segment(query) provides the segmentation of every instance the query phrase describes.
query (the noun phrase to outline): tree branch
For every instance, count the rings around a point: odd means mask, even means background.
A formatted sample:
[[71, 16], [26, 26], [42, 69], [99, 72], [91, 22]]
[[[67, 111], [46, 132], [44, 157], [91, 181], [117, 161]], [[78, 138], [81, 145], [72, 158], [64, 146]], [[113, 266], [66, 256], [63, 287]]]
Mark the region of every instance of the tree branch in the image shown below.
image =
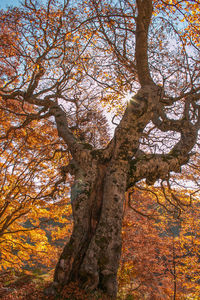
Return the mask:
[[141, 86], [148, 85], [148, 84], [153, 82], [153, 81], [150, 74], [148, 62], [148, 32], [151, 20], [152, 14], [153, 9], [151, 0], [137, 0], [138, 15], [136, 19], [136, 47], [135, 51], [136, 63], [137, 70], [139, 82], [140, 82]]

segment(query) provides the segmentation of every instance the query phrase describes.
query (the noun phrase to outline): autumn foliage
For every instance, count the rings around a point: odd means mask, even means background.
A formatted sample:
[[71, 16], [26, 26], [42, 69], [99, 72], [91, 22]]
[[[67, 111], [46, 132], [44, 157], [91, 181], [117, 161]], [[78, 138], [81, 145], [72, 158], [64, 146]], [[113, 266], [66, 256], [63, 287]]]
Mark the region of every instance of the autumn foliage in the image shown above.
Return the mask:
[[[121, 295], [129, 289], [129, 294], [139, 299], [146, 297], [149, 299], [184, 299], [185, 295], [193, 299], [198, 299], [199, 295], [199, 282], [200, 278], [199, 259], [199, 207], [198, 198], [193, 198], [191, 206], [186, 207], [179, 217], [175, 218], [163, 208], [155, 202], [155, 195], [157, 195], [161, 201], [166, 202], [166, 199], [161, 190], [151, 190], [143, 186], [141, 192], [140, 187], [134, 193], [134, 199], [131, 195], [131, 202], [125, 213], [123, 235], [123, 251], [119, 276], [119, 280], [121, 288]], [[176, 191], [176, 195], [183, 198], [186, 205], [190, 203], [190, 198], [187, 190]]]
[[[119, 1], [118, 6], [109, 1], [79, 1], [74, 5], [67, 1], [63, 4], [59, 1], [50, 0], [41, 4], [28, 0], [20, 8], [0, 10], [0, 217], [0, 295], [6, 299], [46, 299], [43, 290], [52, 279], [52, 273], [64, 245], [69, 240], [73, 227], [71, 187], [76, 187], [75, 197], [82, 191], [81, 180], [75, 186], [73, 180], [79, 171], [76, 163], [78, 150], [82, 149], [83, 155], [93, 149], [93, 157], [104, 157], [96, 176], [104, 175], [109, 162], [106, 151], [114, 153], [116, 136], [111, 140], [114, 129], [118, 127], [133, 94], [151, 77], [164, 102], [159, 118], [150, 118], [139, 139], [137, 152], [132, 157], [137, 169], [147, 160], [147, 164], [156, 157], [170, 164], [169, 171], [160, 177], [159, 170], [153, 177], [149, 169], [145, 181], [140, 174], [132, 178], [132, 170], [127, 172], [131, 179], [127, 182], [124, 210], [122, 255], [118, 275], [119, 290], [117, 298], [122, 299], [200, 299], [200, 254], [199, 153], [199, 88], [200, 1], [189, 1], [153, 0], [152, 24], [148, 38], [148, 60], [151, 72], [143, 74], [137, 65], [140, 57], [135, 59], [135, 35], [137, 31], [137, 10], [142, 1]], [[96, 290], [94, 295], [82, 290], [77, 282], [72, 282], [59, 293], [62, 299], [108, 299]], [[179, 159], [174, 144], [183, 145], [189, 137], [188, 152]], [[98, 210], [91, 204], [92, 227], [89, 237], [96, 229]], [[65, 117], [67, 130], [63, 131], [59, 117]], [[175, 156], [181, 165], [171, 163]], [[94, 182], [103, 186], [105, 177], [101, 180]], [[102, 197], [101, 190], [95, 187], [95, 192]], [[178, 118], [185, 114], [185, 118], [179, 122]], [[38, 277], [34, 273], [36, 269], [41, 273]], [[43, 272], [47, 275], [46, 279], [40, 277]], [[184, 130], [176, 130], [184, 124]], [[191, 135], [184, 133], [191, 129]]]

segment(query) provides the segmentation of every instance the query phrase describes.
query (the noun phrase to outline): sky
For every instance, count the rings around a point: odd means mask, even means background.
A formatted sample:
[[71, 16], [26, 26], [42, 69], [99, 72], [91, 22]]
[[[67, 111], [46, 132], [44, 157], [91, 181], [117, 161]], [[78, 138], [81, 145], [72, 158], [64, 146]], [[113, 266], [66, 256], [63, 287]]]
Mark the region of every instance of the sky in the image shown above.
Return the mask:
[[9, 6], [15, 6], [19, 5], [19, 1], [21, 0], [0, 0], [0, 9], [5, 9]]

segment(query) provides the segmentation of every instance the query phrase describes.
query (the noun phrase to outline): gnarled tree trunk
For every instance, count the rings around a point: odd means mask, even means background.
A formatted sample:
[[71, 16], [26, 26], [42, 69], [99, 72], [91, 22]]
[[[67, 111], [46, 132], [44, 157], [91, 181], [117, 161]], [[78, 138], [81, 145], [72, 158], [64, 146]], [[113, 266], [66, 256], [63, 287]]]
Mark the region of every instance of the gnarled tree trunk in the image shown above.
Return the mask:
[[[114, 137], [106, 149], [99, 150], [91, 149], [87, 149], [86, 145], [82, 145], [80, 149], [76, 147], [74, 149], [74, 158], [70, 164], [68, 171], [75, 175], [75, 180], [71, 190], [71, 195], [74, 223], [73, 232], [69, 242], [65, 247], [56, 266], [53, 285], [55, 289], [60, 289], [71, 281], [78, 281], [83, 288], [90, 290], [99, 289], [111, 297], [115, 297], [117, 293], [117, 273], [121, 251], [121, 232], [123, 212], [123, 203], [125, 192], [127, 188], [130, 166], [138, 151], [139, 140], [146, 125], [152, 116], [152, 112], [159, 98], [159, 89], [153, 84], [144, 87], [140, 90], [134, 100], [130, 102], [119, 125], [116, 129]], [[61, 115], [57, 112], [57, 126], [63, 136], [65, 132], [61, 130], [64, 123], [60, 119]]]
[[90, 161], [88, 161], [84, 168], [77, 168], [75, 176], [75, 181], [73, 185], [71, 194], [74, 223], [74, 227], [72, 235], [69, 242], [65, 247], [62, 253], [56, 268], [54, 279], [54, 286], [63, 286], [71, 281], [77, 281], [88, 290], [93, 290], [99, 288], [111, 296], [116, 296], [117, 290], [117, 273], [121, 251], [121, 231], [123, 211], [123, 201], [126, 188], [126, 178], [128, 163], [125, 161], [120, 161], [112, 160], [103, 164], [99, 163], [95, 158]]

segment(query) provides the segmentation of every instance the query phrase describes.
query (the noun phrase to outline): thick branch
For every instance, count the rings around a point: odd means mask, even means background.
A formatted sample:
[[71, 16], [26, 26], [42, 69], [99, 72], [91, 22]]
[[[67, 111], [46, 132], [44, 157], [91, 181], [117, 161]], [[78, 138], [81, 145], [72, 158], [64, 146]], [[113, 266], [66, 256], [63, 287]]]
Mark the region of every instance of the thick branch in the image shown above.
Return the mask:
[[138, 15], [136, 19], [136, 51], [135, 49], [136, 63], [138, 76], [141, 86], [147, 85], [153, 81], [150, 74], [148, 62], [148, 32], [152, 14], [152, 1], [150, 0], [137, 0]]
[[198, 127], [200, 127], [195, 124], [194, 126], [189, 120], [184, 120], [186, 121], [182, 121], [181, 127], [178, 131], [182, 134], [180, 139], [170, 152], [170, 153], [166, 154], [144, 155], [135, 158], [130, 164], [130, 173], [128, 185], [128, 188], [134, 185], [138, 181], [145, 178], [148, 184], [153, 184], [156, 180], [161, 179], [165, 179], [169, 177], [169, 173], [173, 171], [176, 172], [181, 172], [181, 166], [188, 162], [191, 154], [190, 153], [196, 143], [198, 132]]
[[144, 129], [151, 119], [153, 115], [152, 111], [156, 110], [157, 104], [160, 98], [159, 95], [159, 88], [153, 84], [141, 88], [135, 96], [130, 100], [128, 104], [125, 112], [118, 126], [116, 127], [114, 137], [108, 146], [104, 151], [104, 155], [113, 155], [121, 159], [130, 160], [134, 156], [138, 149], [139, 145], [139, 141], [143, 133]]
[[169, 154], [164, 155], [160, 155], [158, 154], [156, 155], [145, 155], [144, 157], [137, 160], [133, 160], [130, 164], [130, 170], [129, 179], [127, 185], [127, 189], [128, 189], [136, 184], [135, 183], [143, 179], [146, 179], [147, 184], [153, 185], [156, 180], [161, 179], [165, 180], [169, 177], [169, 173], [173, 171], [178, 172], [182, 171], [180, 170], [182, 165], [187, 163], [189, 159], [189, 155], [183, 157], [183, 156], [176, 157]]
[[160, 130], [164, 132], [169, 131], [173, 131], [180, 132], [180, 129], [182, 125], [182, 120], [169, 119], [164, 113], [160, 116], [156, 113], [153, 118], [152, 121], [156, 127]]
[[191, 151], [195, 144], [197, 140], [198, 130], [200, 126], [200, 111], [198, 106], [197, 120], [194, 125], [190, 120], [190, 118], [189, 113], [190, 115], [189, 105], [185, 105], [185, 110], [182, 119], [176, 120], [167, 118], [166, 114], [161, 114], [161, 119], [158, 115], [154, 115], [154, 118], [152, 119], [153, 123], [157, 126], [157, 128], [163, 131], [168, 131], [173, 130], [171, 131], [179, 132], [181, 135], [180, 141], [177, 142], [177, 143], [171, 151], [170, 155], [175, 155], [175, 156], [179, 155], [183, 156], [188, 154]]
[[170, 97], [166, 95], [161, 99], [161, 103], [163, 103], [165, 105], [169, 106], [173, 104], [177, 101], [184, 99], [190, 96], [191, 97], [192, 97], [194, 101], [195, 101], [199, 100], [200, 96], [199, 90], [200, 92], [200, 87], [199, 87], [195, 89], [193, 88], [188, 92], [181, 94], [179, 95], [181, 96], [174, 97]]
[[91, 158], [91, 150], [94, 150], [93, 149], [92, 145], [83, 143], [78, 140], [69, 128], [65, 112], [62, 109], [59, 105], [55, 104], [54, 106], [50, 108], [50, 112], [55, 118], [58, 134], [64, 141], [68, 146], [71, 153], [74, 159], [81, 164], [83, 163], [83, 164]]
[[59, 136], [65, 141], [73, 155], [76, 153], [78, 145], [78, 141], [71, 131], [68, 126], [67, 119], [65, 113], [59, 106], [60, 105], [56, 105], [50, 108], [50, 112], [55, 118], [56, 123]]
[[[84, 148], [84, 144], [82, 143], [77, 139], [69, 128], [65, 112], [64, 111], [56, 102], [51, 99], [52, 95], [48, 95], [43, 99], [38, 98], [33, 95], [28, 97], [27, 95], [28, 94], [21, 91], [17, 91], [9, 95], [10, 94], [3, 94], [1, 95], [4, 100], [16, 100], [22, 103], [25, 101], [28, 103], [35, 105], [39, 107], [43, 107], [45, 108], [40, 111], [46, 110], [44, 111], [49, 111], [48, 113], [42, 116], [38, 115], [42, 118], [46, 116], [51, 116], [52, 114], [55, 118], [57, 128], [59, 137], [61, 137], [68, 146], [71, 153], [73, 157], [79, 161], [81, 160], [80, 155], [80, 151], [81, 153], [84, 149], [85, 151], [83, 152], [88, 152]], [[27, 116], [27, 120], [20, 127], [20, 128], [24, 126], [28, 121], [32, 121], [33, 117], [33, 115], [29, 115], [31, 116]]]
[[180, 130], [181, 134], [181, 137], [177, 144], [173, 148], [168, 154], [143, 155], [131, 161], [130, 166], [130, 171], [129, 182], [127, 183], [128, 189], [132, 186], [137, 182], [142, 179], [146, 179], [148, 184], [154, 184], [155, 181], [159, 179], [165, 179], [169, 177], [169, 173], [173, 171], [176, 172], [181, 172], [181, 166], [188, 162], [191, 154], [190, 153], [196, 142], [197, 138], [198, 130], [197, 126], [188, 123]]

